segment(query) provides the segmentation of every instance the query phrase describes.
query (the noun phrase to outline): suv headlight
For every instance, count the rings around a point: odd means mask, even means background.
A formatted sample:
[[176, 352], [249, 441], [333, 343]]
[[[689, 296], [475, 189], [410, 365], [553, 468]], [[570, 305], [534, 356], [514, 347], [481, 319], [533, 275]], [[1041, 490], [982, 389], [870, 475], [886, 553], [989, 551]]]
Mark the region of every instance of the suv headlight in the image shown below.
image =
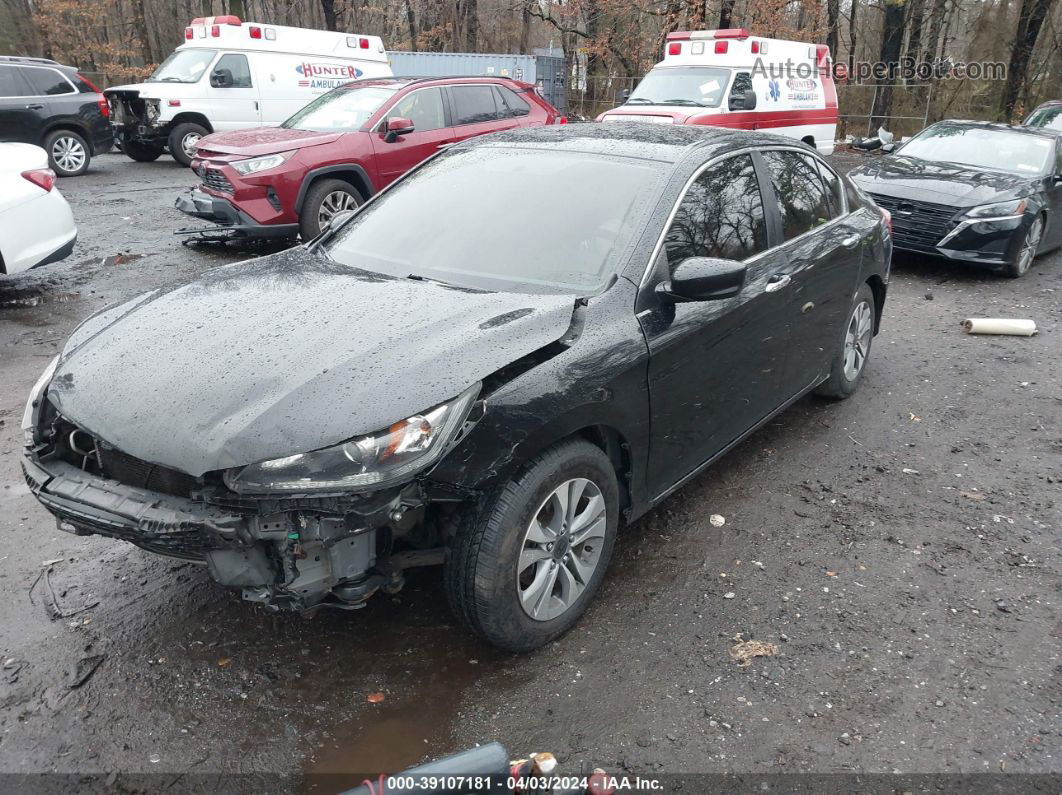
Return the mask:
[[277, 167], [286, 161], [294, 154], [294, 150], [286, 152], [267, 155], [233, 162], [229, 165], [242, 175], [246, 175]]
[[35, 443], [35, 435], [41, 408], [41, 403], [46, 389], [53, 377], [60, 357], [56, 356], [49, 364], [34, 385], [32, 389], [21, 420], [21, 428], [26, 446], [31, 448]]
[[1028, 202], [1025, 198], [1010, 201], [978, 206], [973, 208], [966, 212], [966, 217], [1004, 217], [1018, 215], [1024, 213]]
[[378, 432], [354, 438], [333, 447], [261, 462], [224, 472], [223, 479], [229, 488], [238, 493], [353, 491], [375, 490], [402, 481], [434, 464], [447, 449], [464, 422], [482, 385], [477, 383], [453, 399], [398, 422]]

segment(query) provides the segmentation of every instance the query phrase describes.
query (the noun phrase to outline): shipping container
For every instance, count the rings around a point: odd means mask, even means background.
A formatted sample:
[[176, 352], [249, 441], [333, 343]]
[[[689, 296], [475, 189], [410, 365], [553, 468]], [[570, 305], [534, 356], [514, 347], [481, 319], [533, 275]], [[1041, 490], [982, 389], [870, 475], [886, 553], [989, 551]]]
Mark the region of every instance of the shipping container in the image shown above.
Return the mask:
[[465, 76], [487, 76], [506, 77], [536, 84], [544, 97], [562, 113], [567, 111], [566, 82], [567, 73], [566, 63], [559, 50], [536, 50], [534, 55], [495, 54], [485, 53], [449, 53], [389, 51], [388, 54], [393, 75], [401, 77]]

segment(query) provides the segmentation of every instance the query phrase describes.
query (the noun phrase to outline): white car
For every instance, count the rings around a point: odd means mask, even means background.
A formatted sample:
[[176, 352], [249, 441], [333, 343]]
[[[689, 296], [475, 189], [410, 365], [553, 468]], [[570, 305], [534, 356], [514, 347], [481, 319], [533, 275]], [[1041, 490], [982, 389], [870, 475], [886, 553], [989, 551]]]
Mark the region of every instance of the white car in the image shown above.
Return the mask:
[[44, 149], [30, 144], [0, 142], [0, 274], [11, 274], [63, 259], [73, 251], [77, 236], [77, 230], [70, 207], [55, 185], [55, 174], [48, 167], [48, 156]]

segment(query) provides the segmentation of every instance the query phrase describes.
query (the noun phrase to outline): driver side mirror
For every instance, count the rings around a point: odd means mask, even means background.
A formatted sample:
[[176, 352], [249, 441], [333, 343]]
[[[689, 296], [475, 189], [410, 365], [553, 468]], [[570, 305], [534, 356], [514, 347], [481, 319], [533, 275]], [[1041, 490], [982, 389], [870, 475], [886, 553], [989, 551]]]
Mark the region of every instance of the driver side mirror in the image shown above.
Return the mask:
[[729, 110], [755, 110], [757, 103], [757, 96], [754, 89], [749, 89], [738, 95], [731, 95], [729, 102]]
[[217, 88], [228, 87], [232, 87], [234, 83], [232, 72], [227, 69], [215, 69], [210, 76], [210, 85]]
[[387, 123], [385, 138], [384, 139], [386, 143], [393, 143], [399, 136], [411, 133], [415, 130], [415, 126], [412, 120], [404, 118], [390, 118]]
[[663, 299], [675, 302], [684, 302], [714, 300], [732, 297], [738, 294], [744, 285], [747, 269], [745, 263], [717, 258], [694, 257], [685, 259], [674, 268], [670, 280], [657, 284], [656, 293]]

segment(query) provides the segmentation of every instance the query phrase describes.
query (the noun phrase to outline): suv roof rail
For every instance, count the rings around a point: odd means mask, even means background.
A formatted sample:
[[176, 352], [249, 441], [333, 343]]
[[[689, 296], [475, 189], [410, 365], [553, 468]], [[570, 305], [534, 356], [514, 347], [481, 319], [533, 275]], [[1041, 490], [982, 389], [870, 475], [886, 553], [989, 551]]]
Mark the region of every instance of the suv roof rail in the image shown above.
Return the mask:
[[51, 59], [27, 56], [0, 56], [0, 62], [9, 63], [25, 63], [29, 64], [60, 65], [57, 61]]

